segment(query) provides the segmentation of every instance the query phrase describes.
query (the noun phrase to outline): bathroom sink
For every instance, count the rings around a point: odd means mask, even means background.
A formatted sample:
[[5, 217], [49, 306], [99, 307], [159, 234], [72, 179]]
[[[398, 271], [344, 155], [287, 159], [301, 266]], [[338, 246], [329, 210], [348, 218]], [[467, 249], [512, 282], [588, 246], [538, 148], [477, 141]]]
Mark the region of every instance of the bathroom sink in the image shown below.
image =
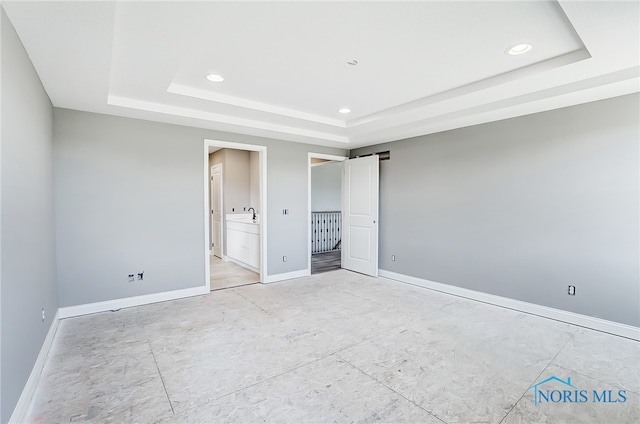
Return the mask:
[[249, 216], [248, 218], [245, 214], [245, 216], [236, 216], [229, 214], [226, 219], [229, 221], [241, 223], [252, 224], [259, 224], [259, 219], [254, 220]]

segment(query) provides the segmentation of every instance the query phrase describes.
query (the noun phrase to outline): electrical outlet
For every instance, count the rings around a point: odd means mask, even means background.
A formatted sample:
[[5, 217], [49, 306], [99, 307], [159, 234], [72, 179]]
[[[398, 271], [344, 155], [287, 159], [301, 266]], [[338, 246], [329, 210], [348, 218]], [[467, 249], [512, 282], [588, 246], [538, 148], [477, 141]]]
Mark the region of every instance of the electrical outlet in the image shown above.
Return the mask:
[[135, 280], [135, 274], [128, 274], [129, 283], [130, 282], [134, 282]]
[[392, 255], [391, 258], [392, 261], [396, 261], [396, 256], [394, 255]]
[[42, 315], [41, 315], [43, 323], [45, 320], [45, 310], [46, 309], [42, 308]]
[[568, 295], [575, 296], [576, 292], [576, 290], [575, 286], [571, 285], [569, 285], [568, 288]]
[[287, 262], [287, 256], [283, 256], [283, 260], [282, 258], [283, 262]]

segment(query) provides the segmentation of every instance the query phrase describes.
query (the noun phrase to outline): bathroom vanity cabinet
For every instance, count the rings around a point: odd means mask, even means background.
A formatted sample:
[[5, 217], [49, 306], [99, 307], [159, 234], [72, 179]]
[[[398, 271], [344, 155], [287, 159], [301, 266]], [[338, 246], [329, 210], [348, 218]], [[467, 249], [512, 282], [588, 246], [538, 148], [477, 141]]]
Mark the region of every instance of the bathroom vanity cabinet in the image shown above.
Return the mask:
[[259, 229], [259, 225], [251, 220], [228, 220], [226, 225], [227, 231], [227, 257], [232, 260], [258, 273], [260, 265], [260, 251], [259, 246], [260, 242]]

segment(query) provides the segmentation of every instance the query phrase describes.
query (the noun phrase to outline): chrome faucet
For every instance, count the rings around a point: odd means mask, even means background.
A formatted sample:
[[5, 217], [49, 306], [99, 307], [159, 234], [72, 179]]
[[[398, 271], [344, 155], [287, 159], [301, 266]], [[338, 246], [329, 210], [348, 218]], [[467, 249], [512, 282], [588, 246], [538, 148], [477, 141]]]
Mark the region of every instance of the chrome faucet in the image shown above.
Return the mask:
[[254, 208], [252, 207], [251, 207], [247, 209], [249, 210], [247, 211], [253, 211], [253, 213], [252, 220], [255, 221], [256, 219], [256, 212]]

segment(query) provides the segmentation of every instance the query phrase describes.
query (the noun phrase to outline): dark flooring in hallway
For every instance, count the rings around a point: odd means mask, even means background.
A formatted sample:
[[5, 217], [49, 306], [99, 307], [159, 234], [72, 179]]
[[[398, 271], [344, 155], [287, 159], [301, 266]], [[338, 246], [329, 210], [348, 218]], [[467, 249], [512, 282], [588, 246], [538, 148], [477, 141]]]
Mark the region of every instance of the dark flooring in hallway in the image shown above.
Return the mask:
[[336, 270], [341, 268], [341, 250], [337, 250], [333, 251], [313, 254], [311, 264], [311, 273], [313, 274]]

